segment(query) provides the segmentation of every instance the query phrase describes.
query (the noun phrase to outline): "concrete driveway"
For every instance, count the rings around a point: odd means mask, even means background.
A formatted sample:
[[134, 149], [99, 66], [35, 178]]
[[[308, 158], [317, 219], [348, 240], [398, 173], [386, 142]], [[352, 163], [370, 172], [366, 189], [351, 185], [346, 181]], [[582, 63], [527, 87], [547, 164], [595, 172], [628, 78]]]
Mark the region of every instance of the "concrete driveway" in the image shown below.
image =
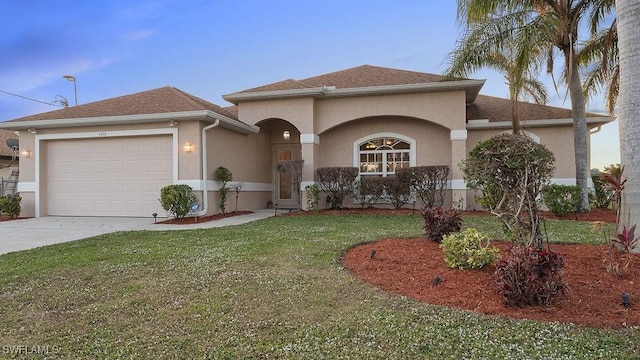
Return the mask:
[[59, 243], [77, 240], [109, 233], [121, 231], [150, 230], [185, 230], [203, 228], [219, 227], [242, 224], [274, 215], [273, 210], [259, 210], [250, 214], [231, 217], [223, 219], [189, 225], [177, 225], [155, 224], [152, 218], [91, 217], [45, 217], [6, 221], [0, 221], [0, 254], [29, 249]]

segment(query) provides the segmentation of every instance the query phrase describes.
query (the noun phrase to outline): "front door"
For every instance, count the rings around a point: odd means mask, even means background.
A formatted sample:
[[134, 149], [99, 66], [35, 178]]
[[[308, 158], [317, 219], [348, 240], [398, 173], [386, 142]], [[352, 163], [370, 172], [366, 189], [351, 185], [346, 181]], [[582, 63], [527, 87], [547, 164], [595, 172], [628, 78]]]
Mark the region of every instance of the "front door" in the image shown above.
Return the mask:
[[274, 155], [275, 162], [274, 166], [275, 170], [274, 178], [275, 192], [274, 196], [276, 200], [275, 203], [280, 207], [297, 207], [299, 194], [296, 193], [292, 177], [289, 172], [278, 171], [278, 165], [284, 161], [289, 160], [295, 160], [300, 156], [297, 156], [296, 152], [292, 146], [277, 146], [275, 149], [275, 157]]

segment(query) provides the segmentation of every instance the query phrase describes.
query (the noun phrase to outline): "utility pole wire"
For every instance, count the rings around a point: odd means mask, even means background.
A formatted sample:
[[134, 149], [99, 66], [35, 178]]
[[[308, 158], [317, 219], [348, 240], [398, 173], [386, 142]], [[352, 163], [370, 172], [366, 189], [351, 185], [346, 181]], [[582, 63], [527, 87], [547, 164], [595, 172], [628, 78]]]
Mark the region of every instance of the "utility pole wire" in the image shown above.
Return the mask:
[[63, 107], [63, 105], [57, 104], [62, 101], [58, 100], [54, 100], [53, 102], [47, 102], [31, 98], [17, 94], [9, 92], [2, 90], [0, 90], [1, 93], [4, 93], [13, 96], [19, 97], [28, 100], [33, 101], [51, 106], [58, 106]]

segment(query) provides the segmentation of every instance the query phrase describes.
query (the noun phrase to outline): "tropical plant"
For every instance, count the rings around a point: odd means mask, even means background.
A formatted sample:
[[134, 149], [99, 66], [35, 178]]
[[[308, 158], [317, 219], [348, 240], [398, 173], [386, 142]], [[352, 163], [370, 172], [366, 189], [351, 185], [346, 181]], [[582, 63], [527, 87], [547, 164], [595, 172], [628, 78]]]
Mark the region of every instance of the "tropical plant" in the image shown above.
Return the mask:
[[473, 228], [468, 228], [463, 231], [445, 235], [439, 247], [444, 251], [445, 257], [445, 261], [450, 268], [465, 269], [478, 269], [494, 262], [495, 258], [499, 251], [496, 247], [490, 247], [489, 239], [487, 235]]
[[564, 60], [562, 78], [566, 84], [571, 102], [574, 133], [574, 146], [576, 173], [576, 185], [582, 188], [579, 212], [589, 212], [588, 189], [589, 168], [588, 163], [588, 132], [586, 117], [585, 97], [582, 90], [577, 53], [581, 20], [593, 11], [596, 1], [548, 0], [495, 1], [489, 0], [458, 0], [458, 19], [465, 24], [467, 31], [472, 30], [476, 27], [489, 27], [485, 35], [476, 40], [474, 49], [490, 54], [497, 53], [510, 47], [531, 47], [531, 50], [516, 51], [517, 57], [521, 56], [527, 61], [517, 61], [518, 66], [525, 66], [536, 63], [535, 58], [540, 58], [547, 63], [547, 72], [553, 74], [555, 59], [554, 49], [559, 50]]
[[219, 201], [218, 203], [222, 214], [225, 214], [226, 205], [227, 197], [228, 199], [229, 188], [227, 187], [227, 183], [232, 180], [232, 172], [225, 167], [221, 166], [216, 169], [215, 174], [217, 180], [221, 182], [221, 186], [219, 190]]
[[462, 219], [459, 212], [455, 209], [445, 209], [441, 207], [435, 208], [426, 208], [422, 209], [421, 213], [423, 217], [423, 232], [426, 239], [440, 243], [445, 235], [460, 231], [462, 224]]
[[530, 246], [542, 247], [542, 237], [538, 212], [539, 204], [537, 200], [541, 194], [542, 189], [548, 184], [555, 169], [554, 164], [555, 159], [552, 153], [544, 146], [535, 142], [526, 136], [502, 133], [479, 143], [472, 149], [467, 158], [461, 164], [465, 179], [469, 187], [482, 192], [477, 199], [480, 204], [501, 220], [508, 231], [512, 233], [516, 241], [523, 245]]
[[[519, 99], [528, 98], [539, 104], [547, 103], [548, 96], [545, 86], [539, 79], [538, 75], [542, 66], [541, 55], [546, 49], [535, 45], [539, 44], [532, 40], [526, 31], [517, 31], [526, 20], [527, 14], [516, 14], [521, 16], [511, 16], [503, 18], [487, 17], [467, 26], [461, 38], [457, 43], [456, 49], [448, 55], [450, 65], [446, 73], [449, 78], [465, 77], [483, 68], [488, 68], [502, 73], [509, 87], [509, 93], [512, 104], [512, 129], [514, 134], [519, 134], [521, 130], [519, 107]], [[494, 35], [503, 33], [507, 29], [511, 29], [510, 35], [498, 44], [487, 44], [494, 41]]]
[[234, 185], [233, 185], [232, 189], [235, 193], [235, 210], [237, 213], [238, 209], [238, 204], [240, 192], [242, 191], [244, 187], [244, 183], [240, 182], [239, 182]]
[[[577, 57], [580, 65], [586, 69], [583, 84], [583, 91], [587, 99], [592, 97], [599, 93], [603, 87], [605, 91], [605, 104], [610, 115], [614, 114], [619, 93], [620, 79], [617, 22], [616, 18], [610, 19], [610, 15], [615, 11], [615, 0], [595, 0], [589, 18], [591, 38], [583, 43]], [[604, 21], [612, 21], [608, 26], [602, 26]]]
[[4, 213], [5, 214], [12, 218], [15, 218], [19, 216], [21, 211], [21, 197], [17, 195], [9, 196], [0, 197], [0, 215]]
[[160, 198], [159, 200], [163, 209], [170, 215], [178, 219], [185, 217], [191, 209], [191, 205], [197, 200], [196, 196], [192, 193], [192, 189], [189, 185], [181, 184], [167, 185], [161, 189]]
[[505, 299], [507, 305], [522, 307], [528, 305], [548, 305], [553, 298], [565, 294], [568, 287], [563, 278], [563, 270], [565, 263], [564, 256], [547, 249], [540, 249], [532, 247], [514, 246], [505, 259], [498, 261], [494, 274], [494, 278], [500, 293]]

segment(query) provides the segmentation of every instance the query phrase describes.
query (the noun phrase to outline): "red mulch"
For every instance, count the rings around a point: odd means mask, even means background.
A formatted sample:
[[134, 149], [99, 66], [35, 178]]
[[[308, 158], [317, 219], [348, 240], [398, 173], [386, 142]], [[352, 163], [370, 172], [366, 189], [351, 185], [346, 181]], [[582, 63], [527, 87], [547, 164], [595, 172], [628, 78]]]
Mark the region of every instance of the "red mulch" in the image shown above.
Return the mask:
[[[480, 270], [458, 270], [448, 268], [444, 260], [444, 256], [437, 243], [423, 239], [386, 239], [371, 243], [360, 245], [348, 250], [342, 258], [343, 265], [356, 276], [379, 287], [383, 290], [404, 295], [428, 303], [466, 309], [489, 315], [502, 315], [514, 318], [553, 322], [573, 323], [586, 326], [618, 329], [640, 326], [640, 281], [636, 281], [640, 276], [640, 254], [633, 254], [633, 266], [623, 279], [617, 279], [606, 271], [607, 255], [606, 246], [584, 245], [551, 245], [551, 250], [564, 254], [566, 261], [564, 276], [570, 290], [566, 296], [554, 299], [549, 306], [506, 307], [492, 279], [495, 266], [487, 266]], [[591, 214], [579, 214], [579, 220], [615, 222], [615, 212], [608, 210], [594, 210]], [[631, 306], [626, 311], [622, 304], [621, 294], [626, 291], [631, 295]], [[512, 243], [495, 242], [502, 255], [507, 253]], [[433, 286], [433, 280], [438, 275], [443, 281], [437, 286]], [[370, 255], [375, 248], [376, 252], [373, 260]]]
[[253, 213], [250, 211], [234, 211], [232, 212], [228, 212], [224, 214], [221, 213], [208, 216], [198, 217], [187, 217], [179, 219], [174, 218], [156, 222], [159, 224], [170, 224], [185, 225], [212, 221], [230, 217], [248, 214]]

